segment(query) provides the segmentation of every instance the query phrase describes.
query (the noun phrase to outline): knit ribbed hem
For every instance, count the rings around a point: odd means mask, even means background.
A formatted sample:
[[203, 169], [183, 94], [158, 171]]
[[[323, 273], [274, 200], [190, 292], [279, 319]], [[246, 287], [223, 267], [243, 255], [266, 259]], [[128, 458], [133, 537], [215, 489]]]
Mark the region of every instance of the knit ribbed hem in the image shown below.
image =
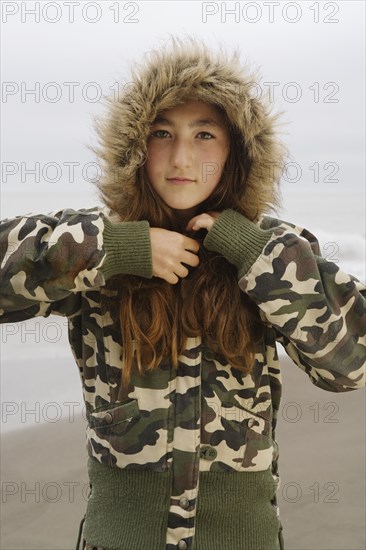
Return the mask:
[[[172, 470], [157, 472], [149, 470], [120, 468], [106, 466], [90, 456], [88, 463], [89, 474], [92, 490], [88, 503], [83, 533], [83, 538], [90, 544], [111, 550], [165, 550], [168, 524], [168, 516], [172, 486]], [[198, 550], [283, 550], [281, 525], [276, 508], [273, 504], [278, 485], [269, 468], [265, 471], [253, 472], [226, 472], [220, 471], [200, 472], [193, 549]]]
[[215, 221], [212, 227], [209, 231], [203, 243], [208, 250], [216, 252], [222, 255], [231, 263], [237, 267], [238, 271], [238, 280], [246, 274], [259, 256], [272, 235], [273, 231], [260, 229], [258, 225], [250, 221], [244, 216], [233, 210], [229, 209], [223, 212]]
[[200, 472], [200, 480], [195, 533], [195, 540], [194, 549], [201, 550], [281, 550], [282, 527], [275, 507], [271, 502], [276, 492], [277, 485], [270, 468], [266, 471], [244, 472]]
[[138, 275], [147, 278], [152, 278], [152, 257], [149, 224], [147, 221], [135, 221], [129, 222], [111, 223], [108, 218], [104, 218], [104, 229], [103, 234], [106, 257], [101, 269], [106, 280], [112, 276], [118, 274]]
[[88, 502], [83, 534], [84, 539], [90, 544], [112, 550], [146, 550], [150, 548], [156, 550], [165, 550], [172, 479], [172, 471], [157, 472], [149, 470], [123, 469], [103, 465], [96, 459], [90, 457], [88, 463], [89, 478], [92, 485], [92, 491]]

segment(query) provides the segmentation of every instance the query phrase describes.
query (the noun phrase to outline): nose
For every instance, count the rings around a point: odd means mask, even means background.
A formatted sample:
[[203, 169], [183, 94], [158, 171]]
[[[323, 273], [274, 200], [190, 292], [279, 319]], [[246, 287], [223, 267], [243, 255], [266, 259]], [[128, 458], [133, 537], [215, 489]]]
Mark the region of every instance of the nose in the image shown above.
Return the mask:
[[187, 141], [183, 139], [175, 139], [172, 145], [171, 154], [171, 163], [173, 167], [180, 168], [185, 168], [190, 166], [192, 162], [192, 151], [191, 147]]

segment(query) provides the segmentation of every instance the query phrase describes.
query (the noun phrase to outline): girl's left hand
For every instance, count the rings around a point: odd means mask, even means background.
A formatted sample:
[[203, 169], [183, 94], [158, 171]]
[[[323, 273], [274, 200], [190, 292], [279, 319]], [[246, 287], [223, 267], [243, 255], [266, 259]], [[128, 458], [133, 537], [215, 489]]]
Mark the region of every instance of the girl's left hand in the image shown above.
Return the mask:
[[201, 214], [192, 218], [188, 223], [186, 227], [186, 231], [197, 231], [201, 229], [205, 229], [209, 231], [214, 223], [216, 218], [222, 213], [220, 212], [209, 211], [211, 212]]

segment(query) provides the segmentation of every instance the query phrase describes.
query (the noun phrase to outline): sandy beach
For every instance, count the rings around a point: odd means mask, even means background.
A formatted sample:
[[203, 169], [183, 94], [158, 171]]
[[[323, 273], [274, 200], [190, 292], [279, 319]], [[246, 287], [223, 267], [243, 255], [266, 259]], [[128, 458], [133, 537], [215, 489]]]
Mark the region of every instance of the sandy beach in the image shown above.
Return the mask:
[[[281, 484], [278, 493], [286, 550], [362, 550], [366, 549], [365, 528], [365, 411], [366, 395], [363, 390], [341, 394], [326, 392], [314, 387], [306, 376], [286, 358], [282, 362], [284, 391], [277, 437], [280, 447], [280, 464]], [[80, 415], [73, 419], [44, 424], [3, 434], [1, 445], [2, 502], [1, 511], [1, 550], [75, 550], [79, 523], [86, 507], [87, 487], [85, 436], [85, 421]]]

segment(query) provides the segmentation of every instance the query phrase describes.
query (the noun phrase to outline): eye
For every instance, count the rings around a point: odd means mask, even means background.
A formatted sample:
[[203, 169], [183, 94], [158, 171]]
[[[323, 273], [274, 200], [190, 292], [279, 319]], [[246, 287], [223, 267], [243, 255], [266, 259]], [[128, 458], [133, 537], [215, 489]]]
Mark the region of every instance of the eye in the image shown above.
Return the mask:
[[154, 137], [161, 138], [165, 138], [170, 136], [169, 132], [165, 130], [154, 130], [156, 131], [152, 131], [150, 135]]
[[204, 140], [208, 140], [216, 138], [210, 133], [205, 131], [203, 131], [199, 133], [198, 136], [199, 137]]

